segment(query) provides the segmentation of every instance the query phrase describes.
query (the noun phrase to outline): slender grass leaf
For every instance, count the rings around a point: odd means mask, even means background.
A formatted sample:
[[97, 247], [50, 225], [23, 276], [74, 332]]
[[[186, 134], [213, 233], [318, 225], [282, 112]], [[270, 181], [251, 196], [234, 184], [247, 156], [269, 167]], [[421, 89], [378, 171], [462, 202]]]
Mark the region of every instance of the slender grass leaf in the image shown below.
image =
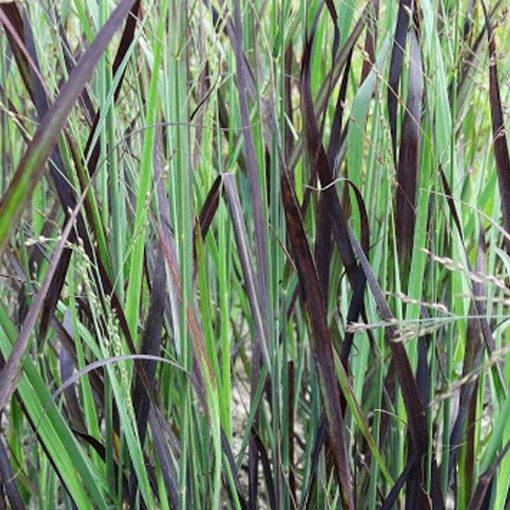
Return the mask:
[[257, 337], [265, 363], [270, 367], [267, 332], [264, 322], [263, 313], [261, 309], [261, 304], [258, 298], [258, 293], [255, 273], [251, 260], [250, 251], [245, 223], [242, 214], [242, 210], [238, 193], [236, 187], [235, 178], [233, 174], [225, 174], [223, 177], [223, 185], [225, 193], [225, 197], [231, 216], [237, 247], [245, 281], [246, 289], [249, 302], [252, 313], [252, 317]]
[[257, 259], [257, 267], [255, 275], [257, 284], [256, 288], [263, 321], [262, 326], [266, 331], [267, 338], [268, 316], [267, 287], [267, 272], [268, 264], [267, 257], [266, 220], [264, 212], [264, 205], [261, 188], [259, 171], [252, 131], [250, 127], [250, 119], [247, 94], [247, 65], [243, 57], [242, 45], [243, 41], [243, 27], [239, 0], [234, 0], [234, 34], [233, 43], [236, 62], [236, 77], [239, 93], [239, 103], [242, 126], [242, 130], [245, 147], [247, 168], [255, 237], [255, 251]]
[[391, 57], [388, 84], [388, 110], [394, 162], [397, 168], [397, 114], [399, 99], [399, 93], [402, 69], [409, 25], [411, 12], [414, 4], [413, 0], [400, 0], [395, 30], [393, 47]]
[[487, 497], [490, 496], [490, 490], [492, 486], [496, 469], [510, 449], [510, 441], [508, 441], [497, 456], [492, 462], [489, 467], [485, 470], [480, 478], [469, 504], [468, 510], [481, 510], [487, 507]]
[[322, 400], [327, 418], [330, 441], [338, 478], [341, 488], [343, 505], [348, 508], [354, 508], [354, 503], [347, 448], [344, 434], [343, 415], [340, 404], [340, 399], [333, 361], [331, 334], [327, 322], [326, 312], [324, 308], [324, 300], [317, 273], [311, 254], [296, 198], [287, 173], [283, 172], [281, 186], [287, 229], [291, 242], [294, 254], [294, 262], [298, 272], [301, 289], [303, 304], [308, 315], [313, 341], [314, 356], [321, 382]]
[[195, 226], [193, 234], [194, 241], [193, 245], [194, 259], [196, 265], [196, 251], [197, 235], [200, 234], [204, 239], [210, 227], [218, 207], [221, 193], [222, 177], [218, 176], [214, 181], [207, 195], [200, 212], [197, 223]]
[[416, 458], [408, 459], [407, 463], [404, 469], [399, 477], [393, 486], [388, 495], [385, 499], [381, 507], [381, 510], [388, 510], [393, 509], [400, 492], [407, 481], [413, 468], [416, 464], [417, 460]]
[[179, 506], [179, 500], [178, 487], [176, 482], [177, 476], [175, 468], [172, 461], [172, 456], [164, 436], [159, 418], [159, 416], [152, 409], [149, 415], [149, 420], [155, 448], [158, 459], [165, 484], [165, 488], [168, 494], [168, 503], [171, 509], [177, 509]]
[[309, 499], [312, 491], [312, 487], [315, 482], [315, 476], [318, 466], [320, 453], [326, 440], [327, 430], [327, 424], [326, 419], [323, 414], [318, 425], [311, 455], [311, 466], [309, 472], [309, 477], [308, 482], [302, 495], [300, 506], [300, 510], [303, 510], [308, 507]]
[[274, 510], [278, 509], [276, 501], [275, 488], [269, 459], [267, 451], [261, 439], [259, 434], [253, 434], [257, 449], [260, 455], [262, 465], [266, 484], [270, 510]]
[[[71, 388], [65, 392], [66, 410], [73, 425], [73, 429], [83, 431], [87, 430], [77, 395], [74, 388]], [[60, 348], [60, 371], [61, 379], [65, 380], [71, 376], [73, 371], [73, 361], [63, 346]]]
[[421, 108], [423, 92], [423, 72], [421, 52], [416, 29], [412, 29], [410, 40], [410, 66], [407, 103], [403, 122], [397, 169], [396, 216], [395, 230], [397, 242], [397, 246], [401, 260], [405, 261], [412, 251], [416, 212], [416, 189], [419, 176], [419, 148], [421, 117]]
[[[2, 3], [0, 6], [0, 20], [6, 29], [8, 39], [23, 80], [27, 89], [31, 92], [40, 87], [45, 92], [44, 80], [41, 75], [37, 64], [28, 50], [23, 40], [23, 22], [16, 3]], [[34, 76], [37, 81], [36, 88], [32, 86]], [[33, 103], [37, 103], [36, 98]]]
[[[409, 421], [409, 430], [412, 440], [415, 455], [420, 459], [427, 454], [428, 425], [426, 415], [421, 402], [417, 385], [411, 369], [409, 359], [404, 346], [400, 341], [396, 340], [396, 331], [393, 324], [395, 320], [378, 283], [372, 271], [364, 253], [356, 238], [351, 233], [351, 240], [353, 248], [360, 262], [377, 305], [378, 310], [381, 316], [388, 324], [385, 330], [385, 338], [392, 352], [392, 356], [395, 360], [395, 367]], [[439, 474], [434, 460], [432, 466], [432, 493], [434, 505], [438, 505], [438, 508], [444, 508], [444, 502], [439, 485]]]
[[[489, 45], [489, 91], [493, 136], [493, 143], [500, 194], [503, 219], [503, 225], [506, 231], [510, 233], [510, 158], [508, 150], [501, 99], [500, 87], [498, 79], [497, 60], [495, 38], [484, 1], [482, 0], [482, 4]], [[505, 243], [506, 249], [510, 254], [510, 241], [505, 237]]]
[[[164, 304], [166, 296], [166, 272], [162, 250], [159, 249], [156, 257], [154, 274], [152, 280], [151, 302], [140, 349], [140, 354], [147, 354], [155, 356], [160, 352], [161, 332], [163, 324]], [[135, 408], [136, 423], [141, 444], [144, 444], [149, 416], [150, 406], [150, 401], [141, 379], [137, 375], [135, 382], [133, 393], [133, 400]], [[152, 389], [155, 383], [155, 375], [156, 365], [154, 361], [146, 361], [142, 366], [148, 386]], [[137, 484], [136, 472], [133, 470], [131, 475], [130, 486], [130, 505], [133, 506], [136, 500]]]

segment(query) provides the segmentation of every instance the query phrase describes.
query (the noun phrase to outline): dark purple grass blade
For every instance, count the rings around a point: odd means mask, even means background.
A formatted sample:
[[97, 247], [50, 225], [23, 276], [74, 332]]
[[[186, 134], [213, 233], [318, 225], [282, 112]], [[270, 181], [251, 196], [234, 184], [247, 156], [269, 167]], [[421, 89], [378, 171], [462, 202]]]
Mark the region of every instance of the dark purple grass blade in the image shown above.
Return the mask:
[[[67, 413], [72, 424], [73, 429], [83, 431], [87, 430], [76, 392], [74, 387], [67, 390], [64, 395]], [[72, 375], [73, 369], [73, 361], [67, 352], [64, 346], [61, 346], [59, 359], [60, 365], [60, 372], [61, 380], [66, 380]]]
[[416, 379], [420, 398], [423, 407], [426, 411], [429, 407], [430, 395], [430, 373], [427, 358], [427, 337], [421, 336], [418, 339], [418, 359], [416, 373]]
[[286, 119], [284, 137], [285, 157], [288, 162], [294, 146], [293, 134], [290, 126], [294, 125], [293, 124], [292, 90], [293, 66], [293, 60], [294, 60], [292, 39], [290, 41], [285, 53], [285, 59], [284, 64], [285, 68], [284, 85], [284, 106]]
[[463, 233], [461, 224], [459, 216], [456, 208], [451, 189], [443, 169], [440, 165], [439, 167], [439, 171], [442, 184], [447, 201], [449, 209], [456, 226], [458, 233], [463, 241]]
[[347, 178], [343, 178], [342, 181], [345, 182], [354, 194], [360, 217], [360, 243], [364, 253], [368, 256], [369, 251], [370, 247], [370, 232], [369, 225], [368, 214], [363, 196], [360, 189], [356, 185], [354, 182]]
[[[312, 166], [312, 175], [318, 175], [323, 188], [319, 205], [318, 239], [319, 243], [315, 253], [320, 285], [324, 293], [322, 298], [326, 300], [328, 285], [330, 253], [330, 231], [334, 233], [338, 249], [354, 292], [349, 313], [349, 321], [356, 321], [358, 317], [363, 311], [363, 299], [365, 288], [365, 275], [356, 270], [357, 266], [349, 239], [346, 220], [335, 189], [332, 184], [334, 175], [329, 158], [324, 149], [317, 123], [311, 94], [310, 77], [310, 59], [314, 36], [315, 22], [305, 46], [301, 79], [303, 116], [305, 123], [305, 141], [309, 154]], [[362, 241], [364, 248], [368, 251], [369, 240], [368, 227], [368, 221], [362, 196], [358, 189], [347, 180], [354, 191], [360, 209]], [[352, 343], [353, 334], [348, 334], [344, 343], [342, 362], [346, 365]], [[341, 118], [341, 111], [337, 107], [336, 120], [339, 125]], [[330, 147], [330, 155], [334, 156], [335, 148], [334, 143]], [[350, 60], [350, 50], [345, 62], [347, 70]], [[329, 219], [326, 218], [324, 212], [329, 212]]]
[[[162, 250], [159, 248], [156, 257], [154, 272], [152, 280], [151, 300], [140, 350], [141, 354], [159, 355], [164, 312], [164, 304], [166, 296], [166, 272]], [[150, 400], [139, 374], [136, 375], [134, 388], [133, 399], [136, 421], [141, 446], [143, 446], [145, 440], [150, 407]], [[156, 364], [154, 360], [147, 360], [141, 364], [141, 370], [145, 372], [146, 381], [150, 389], [154, 389]], [[138, 480], [134, 468], [131, 473], [130, 484], [130, 507], [134, 506], [137, 494]]]
[[318, 426], [311, 455], [310, 472], [308, 483], [303, 492], [301, 500], [300, 509], [301, 510], [308, 508], [308, 504], [312, 490], [312, 488], [315, 482], [320, 453], [326, 440], [327, 428], [326, 418], [322, 414]]
[[[361, 267], [358, 266], [355, 271], [355, 275], [354, 282], [352, 286], [353, 291], [346, 319], [346, 324], [349, 325], [357, 321], [359, 315], [359, 311], [363, 309], [363, 302], [366, 283], [365, 275]], [[354, 337], [354, 332], [348, 330], [345, 334], [340, 353], [340, 358], [344, 367], [348, 372], [348, 361], [352, 348]]]
[[398, 254], [401, 261], [406, 261], [411, 254], [414, 236], [415, 218], [416, 190], [419, 171], [419, 147], [422, 97], [423, 93], [423, 71], [421, 54], [417, 34], [415, 30], [411, 31], [410, 51], [410, 66], [407, 103], [403, 122], [397, 170], [396, 212], [395, 227]]
[[237, 248], [245, 282], [247, 296], [252, 314], [252, 319], [254, 324], [257, 340], [260, 345], [263, 355], [265, 363], [270, 366], [268, 347], [268, 341], [264, 324], [264, 320], [258, 295], [255, 273], [252, 263], [253, 257], [251, 256], [245, 222], [243, 218], [241, 205], [236, 185], [234, 174], [224, 174], [223, 179], [223, 184], [225, 197], [232, 221]]
[[[482, 4], [489, 44], [489, 90], [491, 117], [492, 121], [494, 156], [495, 156], [503, 219], [503, 225], [506, 231], [510, 233], [510, 160], [507, 142], [498, 76], [497, 65], [497, 58], [494, 34], [484, 1], [482, 0]], [[504, 241], [507, 252], [510, 254], [510, 242], [505, 236]]]
[[404, 469], [398, 478], [385, 499], [381, 507], [381, 510], [391, 510], [394, 506], [401, 490], [408, 479], [412, 470], [416, 463], [416, 458], [412, 459], [408, 459], [408, 460]]
[[342, 136], [342, 123], [348, 83], [349, 77], [349, 72], [351, 68], [352, 50], [348, 54], [344, 70], [340, 91], [338, 96], [333, 119], [327, 152], [328, 160], [334, 176], [335, 176], [339, 173], [335, 171], [335, 161], [340, 151]]
[[[248, 507], [241, 484], [237, 470], [233, 453], [229, 443], [223, 429], [221, 431], [221, 439], [222, 447], [231, 471], [233, 478], [234, 484], [236, 488], [237, 495], [239, 499], [242, 510], [247, 510]], [[224, 482], [224, 484], [227, 488], [229, 495], [232, 499], [233, 504], [233, 499], [230, 492], [230, 488], [227, 482]]]
[[[327, 297], [329, 293], [329, 278], [332, 249], [332, 237], [333, 219], [329, 211], [329, 201], [327, 196], [322, 194], [319, 198], [317, 214], [317, 232], [314, 250], [314, 255], [320, 283], [325, 301], [324, 305], [327, 306]], [[327, 155], [329, 163], [329, 170], [332, 181], [334, 174], [334, 163], [340, 147], [343, 111], [352, 54], [352, 49], [347, 58], [340, 90], [333, 119]], [[326, 2], [335, 27], [332, 58], [333, 62], [337, 51], [339, 34], [337, 24], [337, 15], [336, 10], [332, 2]], [[308, 74], [303, 81], [307, 95], [311, 97], [309, 74], [309, 65], [306, 65], [304, 72]], [[311, 175], [316, 175], [315, 168]], [[320, 9], [316, 17], [316, 21], [320, 13]], [[310, 58], [311, 52], [306, 55]], [[313, 42], [313, 31], [311, 38]]]
[[15, 477], [10, 464], [7, 451], [4, 445], [3, 439], [0, 436], [0, 495], [4, 490], [9, 502], [11, 510], [25, 510], [25, 505], [17, 486]]
[[[234, 51], [236, 66], [236, 78], [238, 90], [239, 105], [246, 160], [246, 165], [251, 206], [251, 214], [253, 218], [255, 248], [257, 267], [255, 274], [255, 294], [257, 298], [263, 332], [264, 337], [259, 337], [259, 341], [268, 338], [269, 324], [267, 275], [268, 267], [267, 255], [266, 222], [258, 165], [252, 131], [250, 127], [250, 119], [248, 101], [249, 72], [243, 49], [243, 30], [240, 4], [239, 0], [233, 0], [234, 14], [233, 34], [231, 41]], [[258, 473], [258, 458], [253, 436], [258, 433], [258, 416], [256, 416], [252, 426], [249, 450], [249, 506], [254, 509], [257, 501]], [[267, 341], [260, 341], [254, 344], [252, 359], [251, 396], [253, 397], [257, 383], [256, 379], [260, 366], [261, 352], [264, 357], [264, 361], [270, 366], [267, 351]]]
[[510, 449], [510, 441], [508, 441], [489, 467], [481, 476], [468, 506], [468, 510], [481, 510], [489, 507], [490, 493], [492, 489], [495, 473], [498, 466]]
[[[347, 326], [356, 321], [363, 310], [364, 304], [364, 296], [366, 285], [366, 280], [364, 272], [360, 266], [356, 266], [354, 281], [352, 285], [352, 295], [346, 319]], [[348, 179], [343, 180], [354, 192], [358, 207], [360, 218], [361, 246], [365, 254], [368, 255], [370, 244], [370, 234], [368, 216], [362, 194], [358, 187], [354, 183]], [[345, 335], [342, 345], [340, 356], [342, 363], [347, 371], [348, 367], [348, 360], [352, 347], [354, 336], [353, 332], [348, 331]], [[368, 331], [368, 337], [372, 342], [372, 334]]]
[[[141, 0], [136, 0], [131, 9], [127, 17], [126, 24], [121, 36], [118, 49], [113, 64], [113, 75], [115, 75], [120, 67], [133, 42], [137, 24], [141, 15]], [[120, 92], [120, 84], [122, 83], [126, 70], [124, 70], [119, 81], [114, 94], [115, 103], [118, 100]]]
[[[404, 345], [399, 341], [395, 341], [396, 335], [396, 329], [392, 324], [395, 320], [383, 294], [378, 282], [359, 243], [355, 237], [351, 235], [352, 245], [363, 269], [377, 306], [380, 315], [388, 324], [385, 330], [385, 338], [392, 352], [392, 357], [395, 363], [394, 367], [399, 381], [408, 418], [408, 426], [412, 441], [413, 454], [420, 460], [427, 455], [428, 425], [426, 415], [421, 401], [419, 392]], [[432, 497], [435, 507], [444, 509], [444, 502], [439, 486], [439, 475], [436, 463], [432, 458]]]
[[326, 0], [325, 2], [329, 13], [332, 19], [334, 27], [334, 36], [332, 50], [332, 60], [334, 64], [334, 59], [338, 49], [340, 33], [338, 27], [338, 16], [335, 5], [333, 0]]
[[[27, 204], [43, 172], [45, 165], [57, 142], [71, 112], [85, 85], [92, 76], [96, 65], [114, 34], [123, 21], [135, 0], [124, 0], [118, 6], [90, 46], [62, 89], [57, 99], [42, 118], [33, 138], [21, 160], [15, 174], [0, 203], [0, 217], [9, 217], [9, 223], [5, 224], [0, 234], [0, 253], [3, 251]], [[21, 186], [24, 190], [22, 196], [19, 195]]]
[[[94, 449], [94, 450], [104, 461], [106, 458], [106, 448], [101, 442], [91, 435], [75, 429], [71, 429], [74, 434], [76, 435]], [[65, 393], [71, 388], [67, 388], [64, 392]]]
[[[418, 462], [414, 461], [413, 463], [406, 482], [405, 499], [407, 509], [432, 509], [431, 499], [425, 491], [423, 483], [423, 466]], [[412, 451], [409, 451], [408, 456], [412, 461], [414, 457]]]
[[163, 432], [163, 427], [161, 426], [159, 414], [153, 410], [151, 410], [149, 416], [149, 420], [151, 428], [154, 445], [158, 459], [166, 490], [168, 494], [168, 501], [169, 507], [173, 510], [179, 508], [179, 490], [176, 481], [178, 478], [172, 463], [172, 456]]
[[[477, 400], [477, 395], [475, 391], [478, 386], [478, 378], [468, 377], [472, 371], [476, 372], [482, 362], [483, 347], [482, 342], [482, 325], [480, 319], [468, 319], [466, 338], [466, 347], [464, 353], [464, 362], [462, 368], [462, 376], [468, 378], [468, 382], [460, 388], [459, 410], [450, 434], [450, 454], [448, 464], [449, 477], [451, 480], [457, 461], [458, 451], [463, 445], [464, 426], [473, 402]], [[477, 318], [486, 314], [484, 299], [486, 298], [485, 285], [481, 282], [471, 281], [473, 296], [470, 308], [470, 313]], [[482, 274], [485, 273], [485, 241], [483, 231], [483, 225], [480, 225], [480, 236], [476, 252], [476, 271]], [[466, 476], [473, 475], [472, 467], [467, 466]], [[467, 426], [469, 431], [469, 422]]]
[[327, 418], [330, 443], [336, 469], [336, 473], [341, 487], [343, 505], [350, 509], [354, 508], [354, 500], [347, 447], [344, 435], [343, 415], [340, 402], [340, 393], [333, 360], [333, 351], [331, 333], [328, 326], [326, 312], [318, 275], [310, 250], [295, 194], [290, 182], [288, 175], [284, 170], [282, 175], [281, 186], [288, 235], [291, 242], [295, 265], [297, 269], [300, 284], [303, 306], [307, 314], [312, 338], [312, 349], [319, 376], [323, 404]]
[[[257, 282], [252, 263], [248, 238], [234, 175], [224, 173], [223, 182], [225, 197], [232, 221], [236, 243], [240, 260], [248, 298], [255, 330], [255, 339], [253, 345], [252, 362], [250, 378], [251, 398], [253, 398], [258, 382], [260, 369], [261, 357], [266, 366], [270, 367], [267, 330], [265, 326], [257, 289]], [[255, 437], [257, 433], [259, 415], [257, 410], [254, 417], [250, 433], [248, 461], [249, 485], [248, 509], [255, 509], [257, 500], [258, 452]]]
[[[210, 227], [218, 207], [221, 194], [222, 176], [218, 176], [214, 181], [207, 195], [194, 228], [193, 235], [193, 254], [195, 265], [196, 266], [196, 256], [197, 258], [196, 248], [197, 236], [200, 234], [204, 239]], [[195, 274], [196, 272], [196, 267], [195, 268]]]
[[397, 165], [397, 114], [399, 99], [399, 92], [402, 66], [407, 37], [409, 22], [409, 14], [413, 5], [413, 0], [400, 0], [395, 31], [393, 48], [391, 58], [388, 85], [388, 110], [393, 153], [395, 168]]
[[24, 26], [22, 18], [16, 2], [0, 3], [0, 20], [4, 26], [8, 42], [18, 67], [21, 77], [35, 104], [37, 103], [34, 93], [33, 78], [35, 77], [38, 81], [37, 86], [43, 87], [42, 79], [37, 64], [33, 59], [28, 50], [24, 41]]
[[333, 173], [323, 146], [317, 123], [311, 92], [310, 79], [310, 62], [314, 33], [312, 32], [305, 44], [303, 58], [301, 78], [302, 98], [302, 105], [305, 133], [305, 140], [312, 167], [311, 173], [319, 177], [323, 189], [323, 193], [332, 217], [333, 231], [338, 244], [339, 252], [351, 282], [353, 281], [356, 264], [348, 238], [346, 221], [343, 213], [334, 187], [330, 186], [333, 179]]
[[295, 383], [294, 379], [295, 375], [294, 362], [290, 359], [287, 365], [288, 402], [288, 447], [289, 469], [289, 488], [292, 501], [297, 502], [296, 480], [295, 451], [295, 433], [294, 429], [295, 425], [294, 413], [295, 397]]
[[464, 476], [465, 480], [464, 485], [465, 501], [469, 501], [473, 492], [474, 486], [474, 477], [476, 465], [476, 447], [477, 445], [476, 428], [478, 405], [478, 394], [479, 380], [478, 378], [473, 389], [467, 416], [466, 431], [466, 452], [464, 462]]
[[209, 229], [217, 209], [221, 192], [222, 177], [218, 176], [214, 181], [207, 195], [199, 215], [199, 226], [202, 237], [205, 237]]
[[[248, 447], [248, 506], [249, 510], [257, 510], [258, 494], [259, 459], [261, 454], [257, 440], [259, 433], [260, 412], [257, 406], [250, 429], [250, 433]], [[260, 379], [261, 357], [261, 349], [259, 343], [254, 343], [251, 361], [250, 386], [250, 399], [253, 403], [255, 399], [256, 389]]]
[[239, 94], [239, 103], [246, 157], [247, 170], [255, 236], [255, 249], [257, 264], [256, 276], [257, 286], [257, 293], [261, 312], [264, 323], [263, 327], [268, 328], [267, 277], [267, 256], [266, 223], [258, 167], [249, 114], [247, 91], [247, 66], [242, 48], [243, 40], [243, 30], [239, 0], [234, 0], [234, 36], [233, 43], [236, 62], [236, 77]]
[[264, 477], [266, 484], [267, 493], [269, 504], [269, 508], [272, 510], [277, 510], [278, 508], [276, 500], [275, 487], [273, 478], [271, 470], [271, 466], [267, 451], [267, 450], [259, 435], [260, 434], [253, 434], [254, 442], [255, 440], [257, 450], [259, 453], [263, 469]]
[[[70, 248], [66, 248], [63, 252], [58, 264], [54, 277], [51, 282], [43, 305], [40, 322], [39, 331], [39, 336], [42, 340], [45, 337], [51, 322], [51, 319], [54, 315], [65, 281], [72, 254], [72, 250]], [[74, 235], [71, 235], [71, 241], [73, 241]]]
[[319, 283], [322, 291], [322, 295], [324, 302], [324, 306], [327, 307], [327, 297], [329, 293], [329, 280], [330, 266], [332, 251], [332, 241], [331, 237], [332, 227], [332, 219], [328, 209], [328, 205], [326, 197], [322, 194], [319, 198], [317, 209], [317, 231], [314, 249], [314, 258], [317, 269]]
[[[138, 19], [141, 14], [141, 0], [136, 0], [133, 4], [129, 13], [127, 19], [120, 41], [114, 61], [112, 71], [112, 76], [115, 76], [132, 44], [134, 39]], [[90, 156], [87, 162], [87, 167], [90, 175], [94, 172], [99, 161], [100, 153], [100, 140], [97, 138], [93, 147], [91, 148], [98, 126], [101, 112], [97, 111], [84, 151], [86, 155], [90, 153]], [[121, 87], [125, 74], [126, 70], [125, 68], [116, 86], [114, 93], [114, 103], [117, 103], [121, 89]]]

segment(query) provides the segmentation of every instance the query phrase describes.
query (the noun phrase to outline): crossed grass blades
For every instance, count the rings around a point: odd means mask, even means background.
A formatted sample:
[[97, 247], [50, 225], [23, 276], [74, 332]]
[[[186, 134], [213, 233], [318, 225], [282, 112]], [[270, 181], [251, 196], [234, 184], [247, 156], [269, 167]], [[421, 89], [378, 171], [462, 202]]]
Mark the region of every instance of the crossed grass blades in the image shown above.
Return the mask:
[[506, 136], [509, 62], [506, 2], [456, 1], [253, 0], [67, 1], [0, 2], [0, 143], [2, 163], [0, 214], [0, 508], [233, 508], [237, 509], [392, 508], [506, 508], [510, 473], [508, 308], [510, 301], [510, 161]]

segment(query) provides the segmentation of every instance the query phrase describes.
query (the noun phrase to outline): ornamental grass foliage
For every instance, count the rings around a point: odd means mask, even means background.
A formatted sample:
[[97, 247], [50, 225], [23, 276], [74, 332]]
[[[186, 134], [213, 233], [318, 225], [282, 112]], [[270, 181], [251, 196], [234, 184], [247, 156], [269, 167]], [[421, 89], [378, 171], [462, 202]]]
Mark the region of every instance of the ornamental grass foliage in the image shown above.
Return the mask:
[[510, 505], [510, 330], [510, 161], [506, 129], [509, 119], [510, 48], [507, 3], [502, 0], [92, 0], [2, 0], [0, 12], [0, 509], [307, 509], [504, 509]]

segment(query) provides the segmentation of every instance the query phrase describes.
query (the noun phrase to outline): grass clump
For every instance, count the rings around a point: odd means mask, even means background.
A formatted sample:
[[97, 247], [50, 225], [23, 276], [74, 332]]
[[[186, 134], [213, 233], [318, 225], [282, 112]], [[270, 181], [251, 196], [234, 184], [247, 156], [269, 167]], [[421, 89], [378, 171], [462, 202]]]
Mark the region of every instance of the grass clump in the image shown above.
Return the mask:
[[505, 2], [416, 1], [382, 2], [271, 0], [188, 1], [48, 2], [0, 2], [0, 146], [2, 165], [0, 212], [0, 508], [230, 508], [239, 509], [384, 508], [507, 508], [510, 464], [508, 323], [510, 251], [510, 161], [505, 131], [509, 65]]

